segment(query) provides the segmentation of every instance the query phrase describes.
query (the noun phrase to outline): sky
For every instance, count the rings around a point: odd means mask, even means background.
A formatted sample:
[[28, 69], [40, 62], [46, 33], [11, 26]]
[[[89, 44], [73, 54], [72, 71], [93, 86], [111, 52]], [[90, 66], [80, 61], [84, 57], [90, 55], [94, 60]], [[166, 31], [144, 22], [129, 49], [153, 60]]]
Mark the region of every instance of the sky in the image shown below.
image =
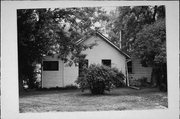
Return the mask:
[[117, 8], [113, 6], [112, 7], [106, 6], [108, 7], [102, 7], [108, 14], [111, 10], [115, 10]]
[[[105, 7], [107, 6], [101, 8], [104, 9], [107, 13], [108, 15], [113, 9], [115, 12], [116, 8], [115, 6], [110, 7], [112, 6], [109, 6]], [[104, 30], [105, 28], [106, 27], [102, 24], [98, 22], [97, 22], [93, 25], [96, 27], [103, 27]], [[104, 32], [101, 33], [106, 36], [107, 38], [108, 36], [108, 35], [105, 30]]]

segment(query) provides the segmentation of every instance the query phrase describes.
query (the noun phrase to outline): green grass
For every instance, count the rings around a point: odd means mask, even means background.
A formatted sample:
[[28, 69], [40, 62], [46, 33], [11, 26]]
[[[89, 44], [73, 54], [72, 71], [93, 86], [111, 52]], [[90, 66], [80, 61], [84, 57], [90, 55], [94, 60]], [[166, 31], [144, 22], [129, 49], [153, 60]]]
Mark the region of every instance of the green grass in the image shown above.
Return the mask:
[[104, 95], [91, 95], [87, 90], [86, 92], [82, 92], [79, 90], [69, 90], [47, 91], [38, 91], [28, 92], [21, 95], [20, 96], [20, 112], [39, 112], [60, 111], [96, 111], [117, 110], [134, 110], [155, 109], [166, 109], [168, 104], [167, 101], [167, 93], [160, 92], [156, 89], [145, 89], [137, 90], [126, 88], [118, 88], [120, 89], [115, 89], [110, 92], [108, 92]]

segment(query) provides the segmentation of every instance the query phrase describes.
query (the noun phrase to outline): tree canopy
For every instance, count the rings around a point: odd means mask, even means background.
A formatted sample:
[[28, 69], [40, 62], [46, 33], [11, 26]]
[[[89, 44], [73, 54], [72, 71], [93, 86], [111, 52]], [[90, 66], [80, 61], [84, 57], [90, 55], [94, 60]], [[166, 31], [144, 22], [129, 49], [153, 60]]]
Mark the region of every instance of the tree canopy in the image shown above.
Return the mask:
[[167, 77], [166, 56], [166, 35], [165, 14], [165, 6], [159, 5], [161, 6], [126, 6], [117, 8], [117, 10], [113, 13], [116, 15], [111, 15], [111, 20], [108, 25], [109, 29], [109, 36], [112, 41], [118, 45], [120, 44], [118, 42], [121, 34], [121, 45], [122, 50], [128, 53], [132, 56], [134, 56], [140, 59], [142, 66], [150, 66], [153, 68], [151, 76], [151, 81], [153, 85], [159, 86], [161, 90], [167, 90]]
[[141, 60], [143, 65], [148, 65], [152, 66], [155, 62], [158, 63], [165, 63], [166, 61], [166, 46], [165, 48], [166, 40], [165, 19], [165, 7], [163, 6], [137, 6], [133, 7], [129, 6], [126, 6], [122, 7], [118, 7], [116, 11], [113, 13], [116, 15], [111, 16], [111, 21], [106, 27], [110, 27], [109, 34], [110, 39], [115, 43], [118, 44], [119, 39], [120, 35], [119, 33], [121, 32], [122, 42], [121, 40], [122, 50], [123, 50], [131, 54], [136, 54]]
[[[67, 62], [67, 61], [71, 64], [78, 61], [78, 57], [82, 56], [80, 53], [82, 50], [91, 47], [85, 46], [77, 46], [76, 41], [93, 33], [92, 27], [94, 27], [94, 23], [100, 20], [106, 19], [105, 12], [98, 7], [94, 8], [68, 8], [62, 9], [58, 8], [54, 9], [23, 9], [17, 10], [17, 14], [18, 36], [18, 52], [19, 70], [19, 74], [20, 78], [25, 77], [29, 79], [33, 78], [33, 68], [32, 64], [35, 62], [41, 62], [43, 56], [47, 55], [51, 55], [58, 54], [59, 58]], [[70, 55], [68, 54], [72, 54], [70, 58], [66, 56]]]
[[[135, 54], [137, 56], [141, 59], [141, 63], [145, 66], [152, 66], [155, 64], [162, 64], [166, 63], [166, 39], [165, 16], [165, 6], [125, 6], [123, 7], [117, 7], [116, 11], [112, 11], [108, 14], [100, 7], [93, 7], [71, 8], [59, 8], [51, 9], [53, 8], [43, 9], [21, 9], [17, 10], [18, 41], [19, 80], [20, 79], [24, 78], [33, 79], [33, 62], [39, 62], [40, 64], [44, 56], [58, 54], [58, 57], [69, 64], [76, 63], [83, 57], [84, 59], [85, 55], [80, 52], [93, 46], [81, 46], [77, 45], [76, 41], [80, 39], [88, 37], [93, 34], [95, 30], [105, 30], [107, 32], [110, 39], [115, 45], [120, 46], [119, 41], [120, 35], [122, 39], [121, 44], [122, 50], [131, 54]], [[96, 28], [95, 23], [101, 23], [103, 28]], [[68, 56], [72, 53], [71, 57]], [[33, 83], [33, 80], [30, 81]]]
[[137, 35], [137, 40], [136, 38], [135, 44], [134, 46], [136, 50], [135, 51], [136, 54], [140, 54], [139, 55], [142, 60], [142, 62], [141, 63], [146, 66], [146, 65], [151, 66], [153, 66], [155, 64], [166, 63], [166, 38], [165, 21], [162, 19], [161, 19], [150, 25], [145, 25], [142, 29]]

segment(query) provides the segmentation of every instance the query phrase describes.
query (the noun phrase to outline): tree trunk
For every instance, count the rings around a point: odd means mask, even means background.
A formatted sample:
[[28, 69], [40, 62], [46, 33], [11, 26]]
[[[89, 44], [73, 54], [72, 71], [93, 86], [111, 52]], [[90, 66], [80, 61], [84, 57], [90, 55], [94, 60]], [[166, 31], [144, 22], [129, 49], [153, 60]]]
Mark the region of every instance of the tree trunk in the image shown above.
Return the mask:
[[156, 20], [157, 8], [157, 6], [154, 6], [154, 10], [153, 17], [153, 22], [157, 21]]
[[162, 91], [167, 91], [167, 71], [166, 64], [162, 64], [154, 66], [153, 67], [151, 77], [151, 81], [152, 87], [157, 87]]
[[24, 92], [23, 83], [24, 76], [20, 74], [19, 75], [18, 79], [19, 77], [19, 93], [20, 93]]
[[167, 91], [167, 68], [166, 63], [162, 64], [161, 63], [160, 70], [160, 75], [161, 73], [160, 78], [160, 83], [159, 87], [161, 91]]
[[157, 79], [158, 81], [158, 75], [156, 70], [158, 70], [154, 67], [156, 66], [153, 66], [151, 76], [151, 81], [152, 87], [157, 87], [158, 83]]

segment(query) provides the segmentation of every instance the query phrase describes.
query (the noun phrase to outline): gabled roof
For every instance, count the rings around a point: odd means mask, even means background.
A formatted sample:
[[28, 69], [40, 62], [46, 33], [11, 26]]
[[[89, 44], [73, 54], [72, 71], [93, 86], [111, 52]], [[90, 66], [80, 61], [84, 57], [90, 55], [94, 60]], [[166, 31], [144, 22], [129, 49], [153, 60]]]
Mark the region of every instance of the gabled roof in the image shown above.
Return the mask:
[[[100, 32], [96, 32], [97, 37], [98, 36], [109, 44], [114, 48], [120, 52], [120, 54], [124, 55], [126, 58], [130, 58], [130, 56], [129, 55], [125, 53], [121, 50], [114, 44], [105, 36], [101, 33]], [[84, 41], [88, 39], [81, 39], [79, 40], [75, 43], [80, 44]]]

